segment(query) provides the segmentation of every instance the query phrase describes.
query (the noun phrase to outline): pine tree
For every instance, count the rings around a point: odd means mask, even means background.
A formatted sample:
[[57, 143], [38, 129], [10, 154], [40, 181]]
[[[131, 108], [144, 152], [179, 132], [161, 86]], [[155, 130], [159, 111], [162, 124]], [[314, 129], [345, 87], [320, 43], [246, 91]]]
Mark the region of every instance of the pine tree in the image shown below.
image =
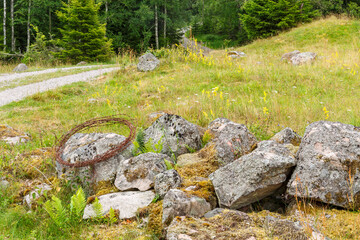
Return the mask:
[[112, 53], [111, 46], [111, 42], [105, 37], [106, 29], [105, 24], [100, 24], [98, 13], [101, 4], [95, 4], [95, 0], [69, 0], [69, 2], [64, 4], [63, 11], [56, 13], [63, 24], [63, 28], [60, 30], [62, 37], [60, 43], [63, 48], [59, 56], [62, 60], [69, 60], [75, 63], [81, 61], [105, 61], [109, 59]]

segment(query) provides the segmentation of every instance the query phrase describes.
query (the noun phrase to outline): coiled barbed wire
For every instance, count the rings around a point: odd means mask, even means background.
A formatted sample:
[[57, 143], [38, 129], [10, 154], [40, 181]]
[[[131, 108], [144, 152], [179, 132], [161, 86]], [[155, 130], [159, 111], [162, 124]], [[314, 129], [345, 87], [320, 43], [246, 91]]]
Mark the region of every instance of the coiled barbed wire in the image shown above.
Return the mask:
[[[97, 163], [105, 161], [113, 157], [119, 153], [125, 150], [131, 143], [135, 137], [136, 133], [136, 128], [129, 120], [125, 119], [124, 115], [118, 115], [114, 116], [110, 116], [95, 118], [87, 121], [81, 124], [76, 126], [60, 138], [58, 145], [56, 148], [56, 161], [63, 165], [70, 167], [79, 167], [92, 166]], [[104, 126], [113, 125], [116, 124], [120, 124], [124, 125], [129, 128], [129, 136], [122, 142], [116, 146], [112, 147], [111, 149], [104, 153], [100, 155], [98, 155], [93, 159], [81, 162], [71, 163], [63, 160], [62, 157], [66, 142], [70, 139], [70, 137], [77, 133], [81, 131], [87, 130], [94, 127], [99, 127]]]

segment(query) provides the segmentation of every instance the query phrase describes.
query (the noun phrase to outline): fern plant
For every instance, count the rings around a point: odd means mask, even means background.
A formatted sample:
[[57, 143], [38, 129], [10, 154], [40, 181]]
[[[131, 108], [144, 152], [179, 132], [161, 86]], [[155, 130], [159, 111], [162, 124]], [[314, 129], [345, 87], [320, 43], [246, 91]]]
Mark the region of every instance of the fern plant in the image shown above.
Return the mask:
[[133, 152], [132, 152], [134, 156], [137, 156], [144, 153], [152, 152], [159, 153], [161, 152], [163, 148], [162, 139], [163, 138], [162, 136], [158, 142], [154, 144], [153, 141], [154, 140], [150, 138], [146, 143], [145, 140], [145, 134], [143, 130], [141, 129], [140, 128], [133, 143], [134, 145]]
[[71, 198], [70, 207], [70, 218], [72, 222], [80, 222], [82, 219], [85, 207], [86, 207], [86, 201], [85, 194], [82, 188], [79, 188], [75, 195], [74, 194]]
[[68, 220], [69, 222], [68, 214], [66, 209], [62, 204], [61, 200], [58, 198], [54, 196], [53, 196], [51, 202], [49, 199], [46, 203], [45, 201], [44, 207], [50, 216], [50, 217], [59, 228], [64, 228], [68, 226]]
[[81, 222], [84, 210], [86, 205], [86, 201], [85, 194], [82, 188], [79, 188], [75, 194], [71, 197], [71, 201], [68, 207], [63, 206], [62, 201], [54, 195], [51, 199], [44, 203], [44, 208], [56, 225], [60, 228], [65, 228], [71, 225], [77, 224]]
[[97, 197], [93, 203], [92, 202], [92, 207], [94, 211], [95, 215], [95, 219], [99, 219], [102, 218], [102, 213], [103, 209], [102, 206], [99, 201]]

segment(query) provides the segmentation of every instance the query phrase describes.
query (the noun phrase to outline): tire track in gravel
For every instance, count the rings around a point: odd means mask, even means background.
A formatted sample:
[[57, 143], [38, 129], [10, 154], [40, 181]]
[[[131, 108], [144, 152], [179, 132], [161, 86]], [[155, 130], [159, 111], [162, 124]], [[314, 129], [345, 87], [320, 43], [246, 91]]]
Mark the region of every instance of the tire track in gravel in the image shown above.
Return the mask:
[[100, 66], [102, 65], [93, 65], [89, 66], [72, 67], [60, 68], [54, 68], [37, 71], [29, 72], [18, 73], [6, 74], [0, 75], [0, 82], [9, 82], [17, 79], [24, 78], [31, 76], [33, 76], [45, 74], [52, 73], [60, 71], [65, 71], [79, 69], [88, 69], [98, 67], [106, 67], [106, 65]]
[[93, 79], [106, 73], [121, 69], [116, 67], [114, 68], [109, 68], [94, 70], [72, 75], [62, 77], [54, 78], [40, 82], [22, 86], [10, 89], [0, 92], [0, 106], [3, 106], [12, 102], [21, 100], [36, 93], [43, 92], [76, 82], [93, 80]]

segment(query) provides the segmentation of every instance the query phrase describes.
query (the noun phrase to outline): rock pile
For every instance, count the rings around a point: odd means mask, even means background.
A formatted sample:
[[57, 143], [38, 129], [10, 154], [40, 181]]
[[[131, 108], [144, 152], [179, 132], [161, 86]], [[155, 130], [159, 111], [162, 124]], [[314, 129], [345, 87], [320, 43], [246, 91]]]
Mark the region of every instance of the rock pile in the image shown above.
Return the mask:
[[[206, 131], [214, 137], [201, 151], [189, 154], [190, 150], [199, 150], [201, 146], [201, 136], [197, 126], [176, 115], [163, 114], [144, 132], [146, 141], [164, 144], [161, 153], [143, 153], [137, 156], [132, 156], [131, 147], [107, 162], [95, 167], [92, 175], [83, 170], [79, 169], [77, 173], [86, 178], [93, 178], [96, 182], [107, 181], [114, 185], [120, 192], [99, 196], [99, 201], [103, 206], [103, 214], [107, 213], [111, 207], [120, 211], [120, 218], [133, 218], [138, 208], [148, 206], [157, 194], [156, 199], [163, 199], [162, 204], [161, 225], [167, 229], [167, 239], [228, 239], [232, 237], [236, 239], [262, 239], [269, 232], [282, 239], [327, 239], [311, 226], [313, 236], [308, 236], [309, 225], [294, 218], [288, 219], [272, 214], [261, 215], [239, 212], [253, 203], [268, 202], [272, 198], [283, 200], [286, 194], [289, 198], [297, 197], [313, 200], [345, 208], [360, 208], [360, 128], [345, 124], [321, 121], [308, 125], [303, 139], [289, 127], [283, 130], [267, 141], [258, 142], [254, 135], [243, 125], [221, 118], [211, 122]], [[81, 134], [69, 139], [63, 157], [69, 161], [81, 161], [86, 160], [108, 149], [111, 145], [122, 141], [124, 137], [114, 134]], [[190, 178], [183, 176], [183, 168], [191, 169], [207, 164], [204, 155], [213, 152], [212, 161], [218, 161], [220, 168], [214, 169], [210, 175], [195, 175]], [[207, 183], [207, 190], [217, 195], [217, 202], [210, 201], [202, 191], [200, 182]], [[71, 170], [58, 165], [59, 174], [68, 177]], [[84, 219], [95, 215], [91, 205], [87, 205]], [[178, 159], [177, 171], [170, 166], [175, 164]], [[223, 208], [213, 210], [217, 206]]]

